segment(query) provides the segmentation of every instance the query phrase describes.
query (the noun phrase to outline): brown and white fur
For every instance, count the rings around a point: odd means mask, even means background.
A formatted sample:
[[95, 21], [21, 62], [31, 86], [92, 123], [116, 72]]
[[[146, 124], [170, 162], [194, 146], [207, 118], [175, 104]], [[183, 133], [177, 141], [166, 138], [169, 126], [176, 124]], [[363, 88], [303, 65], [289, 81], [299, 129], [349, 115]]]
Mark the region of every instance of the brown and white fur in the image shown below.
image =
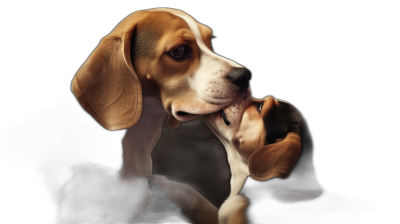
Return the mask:
[[[72, 90], [81, 105], [96, 121], [109, 130], [128, 129], [122, 142], [123, 148], [123, 162], [118, 181], [122, 181], [115, 191], [133, 178], [141, 178], [152, 175], [152, 163], [150, 155], [161, 134], [162, 125], [166, 112], [171, 115], [168, 120], [170, 127], [177, 127], [180, 121], [189, 121], [201, 115], [214, 112], [249, 95], [248, 82], [251, 77], [250, 71], [233, 61], [220, 56], [213, 52], [211, 44], [212, 32], [210, 28], [199, 23], [186, 13], [173, 9], [161, 8], [139, 11], [133, 13], [120, 22], [100, 43], [77, 72], [72, 82]], [[60, 213], [61, 219], [65, 221], [130, 221], [135, 214], [129, 214], [130, 204], [116, 206], [127, 210], [118, 217], [113, 211], [102, 212], [103, 204], [89, 214], [85, 208], [98, 206], [89, 200], [79, 200], [80, 190], [86, 187], [85, 181], [96, 175], [83, 168], [64, 188]], [[120, 194], [114, 202], [111, 195], [99, 200], [108, 202], [108, 206], [122, 202], [125, 194]], [[142, 203], [144, 208], [151, 193], [143, 186]], [[101, 181], [101, 175], [93, 183]], [[81, 207], [75, 209], [74, 206], [80, 203]], [[86, 216], [86, 220], [78, 219]]]
[[[310, 200], [319, 197], [322, 193], [322, 188], [317, 181], [312, 161], [312, 140], [306, 122], [296, 108], [286, 102], [277, 100], [272, 97], [267, 97], [262, 100], [245, 98], [225, 108], [219, 112], [203, 116], [203, 118], [225, 147], [232, 176], [230, 181], [231, 191], [229, 196], [217, 212], [204, 213], [203, 217], [214, 217], [213, 223], [254, 223], [253, 217], [264, 214], [273, 209], [266, 207], [265, 201], [297, 202]], [[164, 190], [173, 201], [184, 202], [183, 197], [176, 197], [173, 192], [176, 188], [185, 189], [173, 181], [169, 181], [159, 176], [155, 176], [151, 179], [156, 185], [162, 182]], [[200, 201], [204, 200], [200, 194], [191, 194], [191, 198]], [[270, 221], [265, 219], [261, 222], [258, 219], [256, 223], [265, 223]], [[253, 205], [262, 206], [262, 210], [257, 210]], [[247, 180], [249, 175], [256, 181]], [[253, 203], [262, 200], [261, 204]], [[251, 216], [246, 215], [250, 212]]]

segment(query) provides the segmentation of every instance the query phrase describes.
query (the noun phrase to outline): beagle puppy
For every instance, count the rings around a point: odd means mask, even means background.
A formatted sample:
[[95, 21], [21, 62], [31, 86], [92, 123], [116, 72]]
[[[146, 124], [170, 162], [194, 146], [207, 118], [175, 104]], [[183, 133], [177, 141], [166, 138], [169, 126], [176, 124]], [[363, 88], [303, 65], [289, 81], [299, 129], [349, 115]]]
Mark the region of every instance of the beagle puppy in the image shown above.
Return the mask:
[[[205, 198], [197, 192], [192, 191], [186, 195], [180, 195], [175, 192], [189, 192], [189, 187], [168, 179], [162, 176], [155, 175], [150, 178], [151, 182], [163, 189], [167, 196], [174, 202], [199, 213], [197, 215], [212, 221], [206, 223], [246, 223], [255, 221], [248, 219], [257, 216], [261, 209], [262, 213], [273, 210], [265, 206], [265, 200], [260, 204], [252, 202], [259, 202], [261, 198], [271, 201], [290, 202], [306, 201], [319, 197], [323, 191], [316, 178], [312, 160], [312, 139], [305, 120], [297, 109], [288, 103], [269, 96], [261, 100], [245, 98], [215, 113], [202, 116], [206, 123], [220, 140], [225, 147], [231, 172], [230, 188], [230, 195], [218, 210], [205, 202]], [[193, 208], [193, 201], [197, 201], [198, 208]], [[249, 175], [256, 181], [247, 180]], [[265, 219], [262, 223], [270, 221]], [[188, 204], [188, 198], [192, 199]], [[208, 212], [200, 213], [208, 209]], [[247, 214], [252, 214], [249, 218]]]
[[[59, 213], [62, 221], [100, 221], [123, 222], [130, 221], [143, 210], [151, 195], [144, 177], [152, 175], [152, 166], [151, 153], [161, 135], [162, 125], [165, 115], [169, 114], [168, 123], [171, 128], [179, 127], [179, 122], [193, 120], [201, 115], [215, 112], [249, 95], [249, 81], [252, 73], [242, 66], [213, 52], [211, 42], [212, 30], [182, 11], [168, 8], [156, 8], [132, 13], [124, 19], [103, 39], [77, 72], [72, 81], [72, 91], [83, 108], [103, 127], [110, 130], [128, 129], [122, 141], [123, 151], [123, 163], [120, 172], [116, 174], [109, 170], [96, 167], [85, 166], [75, 170], [74, 176], [63, 188]], [[141, 191], [129, 196], [123, 192], [130, 186]], [[138, 200], [128, 201], [130, 197], [141, 197], [141, 209], [137, 209]], [[141, 180], [131, 184], [133, 178]], [[107, 205], [95, 202], [106, 201]], [[111, 196], [109, 191], [115, 192]]]

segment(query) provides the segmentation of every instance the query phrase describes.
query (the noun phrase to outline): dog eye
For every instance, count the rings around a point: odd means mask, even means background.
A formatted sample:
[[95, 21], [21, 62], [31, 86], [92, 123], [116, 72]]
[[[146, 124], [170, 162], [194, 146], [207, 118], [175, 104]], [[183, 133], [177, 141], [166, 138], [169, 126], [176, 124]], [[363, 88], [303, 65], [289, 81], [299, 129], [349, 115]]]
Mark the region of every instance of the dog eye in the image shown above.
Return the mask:
[[178, 47], [177, 47], [174, 49], [170, 51], [170, 55], [175, 58], [179, 58], [183, 57], [186, 53], [185, 45], [184, 47], [183, 45]]
[[256, 103], [254, 104], [259, 112], [263, 111], [262, 110], [263, 104], [263, 102], [259, 103]]

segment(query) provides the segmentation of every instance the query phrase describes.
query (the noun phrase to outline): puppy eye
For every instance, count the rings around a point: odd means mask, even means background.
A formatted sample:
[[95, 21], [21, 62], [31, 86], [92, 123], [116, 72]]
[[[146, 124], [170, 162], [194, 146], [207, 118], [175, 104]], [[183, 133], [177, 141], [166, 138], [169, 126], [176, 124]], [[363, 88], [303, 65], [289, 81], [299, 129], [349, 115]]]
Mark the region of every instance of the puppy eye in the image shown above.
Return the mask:
[[183, 56], [187, 55], [187, 50], [184, 45], [180, 45], [182, 46], [179, 46], [170, 51], [170, 55], [175, 58], [177, 59], [181, 59]]
[[263, 102], [259, 103], [255, 103], [255, 107], [256, 106], [258, 111], [261, 112], [262, 111], [263, 103]]

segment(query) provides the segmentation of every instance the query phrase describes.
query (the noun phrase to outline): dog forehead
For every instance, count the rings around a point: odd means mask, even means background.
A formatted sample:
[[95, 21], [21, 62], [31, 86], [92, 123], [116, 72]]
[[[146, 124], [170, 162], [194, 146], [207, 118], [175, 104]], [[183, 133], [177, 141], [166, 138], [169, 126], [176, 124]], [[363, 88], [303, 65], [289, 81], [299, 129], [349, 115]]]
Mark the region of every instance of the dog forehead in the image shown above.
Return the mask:
[[166, 11], [148, 11], [146, 17], [136, 26], [140, 27], [144, 27], [148, 30], [159, 33], [157, 34], [160, 35], [164, 35], [168, 32], [175, 32], [180, 29], [189, 29], [189, 27], [185, 20], [184, 20], [178, 16]]
[[169, 12], [183, 19], [187, 24], [194, 35], [198, 46], [203, 55], [208, 55], [210, 59], [214, 61], [216, 60], [226, 64], [232, 67], [239, 68], [244, 67], [231, 60], [214, 53], [211, 44], [212, 30], [208, 27], [198, 22], [192, 17], [186, 13], [182, 11], [174, 9], [164, 8], [160, 8], [151, 10], [155, 11], [162, 11]]
[[145, 11], [158, 12], [168, 12], [172, 14], [183, 16], [189, 16], [188, 14], [183, 11], [177, 9], [169, 8], [152, 8], [154, 9], [149, 9]]
[[[196, 21], [193, 17], [186, 13], [180, 10], [168, 8], [158, 8], [154, 9], [151, 9], [147, 11], [162, 13], [163, 12], [168, 13], [176, 19], [179, 18], [181, 23], [179, 24], [182, 24], [182, 22], [185, 22], [187, 26], [188, 26], [195, 36], [197, 40], [202, 42], [206, 40], [211, 38], [212, 34], [212, 30], [207, 26]], [[168, 23], [169, 21], [163, 18], [163, 22], [164, 22]]]
[[264, 125], [267, 132], [266, 141], [267, 144], [275, 143], [278, 140], [285, 137], [289, 132], [294, 132], [300, 135], [301, 131], [302, 121], [303, 119], [300, 113], [294, 106], [287, 102], [282, 100], [274, 100], [273, 106], [271, 108], [266, 114], [263, 118]]

